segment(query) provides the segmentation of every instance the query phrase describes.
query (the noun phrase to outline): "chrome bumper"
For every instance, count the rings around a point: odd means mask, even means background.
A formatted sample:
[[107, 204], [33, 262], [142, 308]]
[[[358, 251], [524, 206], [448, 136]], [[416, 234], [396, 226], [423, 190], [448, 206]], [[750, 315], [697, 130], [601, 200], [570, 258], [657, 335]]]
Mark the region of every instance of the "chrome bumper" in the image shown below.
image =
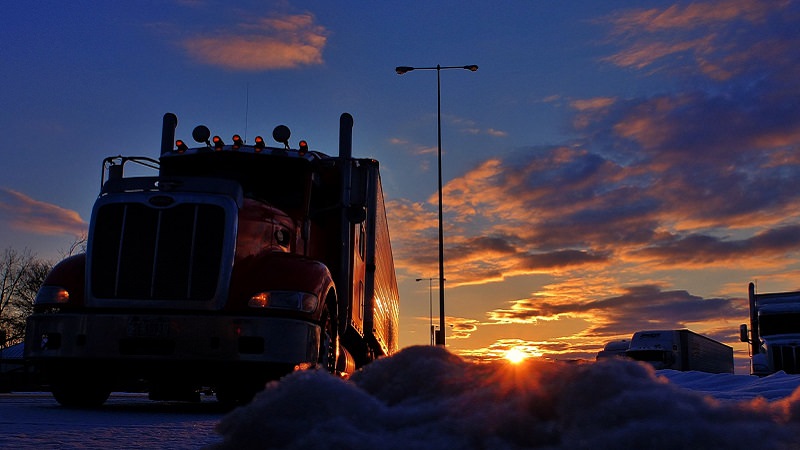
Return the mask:
[[82, 314], [60, 313], [35, 315], [28, 319], [26, 338], [25, 357], [34, 360], [52, 360], [67, 359], [120, 361], [131, 360], [214, 362], [255, 362], [289, 364], [314, 363], [318, 360], [320, 340], [320, 327], [313, 323], [293, 319], [243, 316], [116, 314]]

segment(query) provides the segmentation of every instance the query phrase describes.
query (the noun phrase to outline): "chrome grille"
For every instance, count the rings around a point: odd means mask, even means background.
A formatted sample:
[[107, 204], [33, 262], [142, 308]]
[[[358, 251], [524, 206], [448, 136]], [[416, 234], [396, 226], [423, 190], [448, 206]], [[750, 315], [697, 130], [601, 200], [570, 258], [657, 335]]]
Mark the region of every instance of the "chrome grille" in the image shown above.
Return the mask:
[[785, 371], [786, 373], [795, 374], [800, 373], [800, 347], [791, 345], [777, 345], [772, 347], [773, 365], [776, 371], [781, 370]]
[[101, 206], [97, 212], [93, 229], [91, 260], [91, 293], [97, 298], [113, 299], [178, 300], [209, 300], [214, 296], [220, 276], [225, 226], [225, 209], [219, 205], [196, 203], [184, 203], [165, 208], [155, 208], [143, 203], [111, 203]]

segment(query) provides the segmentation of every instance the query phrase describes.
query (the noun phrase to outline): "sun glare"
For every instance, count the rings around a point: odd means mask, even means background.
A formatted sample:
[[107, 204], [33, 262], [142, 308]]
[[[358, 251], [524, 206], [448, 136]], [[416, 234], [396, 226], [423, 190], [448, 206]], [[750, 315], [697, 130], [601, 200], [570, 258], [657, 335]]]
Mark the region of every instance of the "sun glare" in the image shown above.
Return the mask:
[[527, 356], [525, 352], [515, 347], [508, 350], [505, 355], [506, 359], [513, 364], [518, 364], [525, 360]]

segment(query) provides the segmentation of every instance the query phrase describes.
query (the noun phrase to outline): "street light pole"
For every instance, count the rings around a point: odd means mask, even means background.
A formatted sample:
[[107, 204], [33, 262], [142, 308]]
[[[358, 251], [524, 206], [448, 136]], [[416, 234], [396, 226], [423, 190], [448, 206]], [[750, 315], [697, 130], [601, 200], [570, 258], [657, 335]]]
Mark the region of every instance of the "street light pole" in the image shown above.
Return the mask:
[[438, 234], [439, 244], [438, 253], [439, 275], [439, 299], [440, 321], [440, 338], [436, 343], [438, 345], [445, 346], [445, 317], [444, 306], [445, 302], [444, 285], [444, 255], [443, 232], [443, 209], [442, 178], [442, 155], [441, 132], [441, 93], [440, 72], [444, 69], [462, 69], [474, 72], [478, 70], [478, 65], [454, 66], [442, 66], [437, 64], [435, 67], [421, 67], [399, 66], [395, 69], [397, 74], [401, 75], [414, 70], [436, 70], [437, 76], [437, 138], [438, 172]]

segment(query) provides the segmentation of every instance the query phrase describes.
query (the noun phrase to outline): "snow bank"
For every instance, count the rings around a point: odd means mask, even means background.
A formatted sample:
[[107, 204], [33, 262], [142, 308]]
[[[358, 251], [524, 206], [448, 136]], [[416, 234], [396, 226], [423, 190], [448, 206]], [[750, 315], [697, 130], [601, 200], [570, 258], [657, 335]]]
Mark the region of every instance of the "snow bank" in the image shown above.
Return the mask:
[[769, 449], [793, 448], [800, 433], [800, 388], [788, 397], [770, 402], [763, 398], [726, 402], [679, 386], [642, 364], [621, 360], [604, 360], [596, 363], [574, 364], [531, 361], [516, 366], [507, 363], [471, 364], [438, 347], [410, 347], [391, 357], [376, 361], [346, 381], [318, 371], [298, 372], [270, 385], [249, 404], [226, 415], [216, 429], [224, 437], [216, 449], [270, 448], [283, 449], [511, 449], [539, 448], [554, 449], [588, 449], [637, 448], [660, 449], [692, 448]]
[[687, 389], [708, 394], [717, 399], [734, 400], [754, 399], [760, 397], [770, 401], [790, 396], [800, 385], [800, 375], [788, 375], [782, 371], [766, 377], [748, 376], [728, 374], [711, 374], [700, 372], [683, 372], [671, 370], [658, 370], [657, 374], [666, 378], [671, 382]]

